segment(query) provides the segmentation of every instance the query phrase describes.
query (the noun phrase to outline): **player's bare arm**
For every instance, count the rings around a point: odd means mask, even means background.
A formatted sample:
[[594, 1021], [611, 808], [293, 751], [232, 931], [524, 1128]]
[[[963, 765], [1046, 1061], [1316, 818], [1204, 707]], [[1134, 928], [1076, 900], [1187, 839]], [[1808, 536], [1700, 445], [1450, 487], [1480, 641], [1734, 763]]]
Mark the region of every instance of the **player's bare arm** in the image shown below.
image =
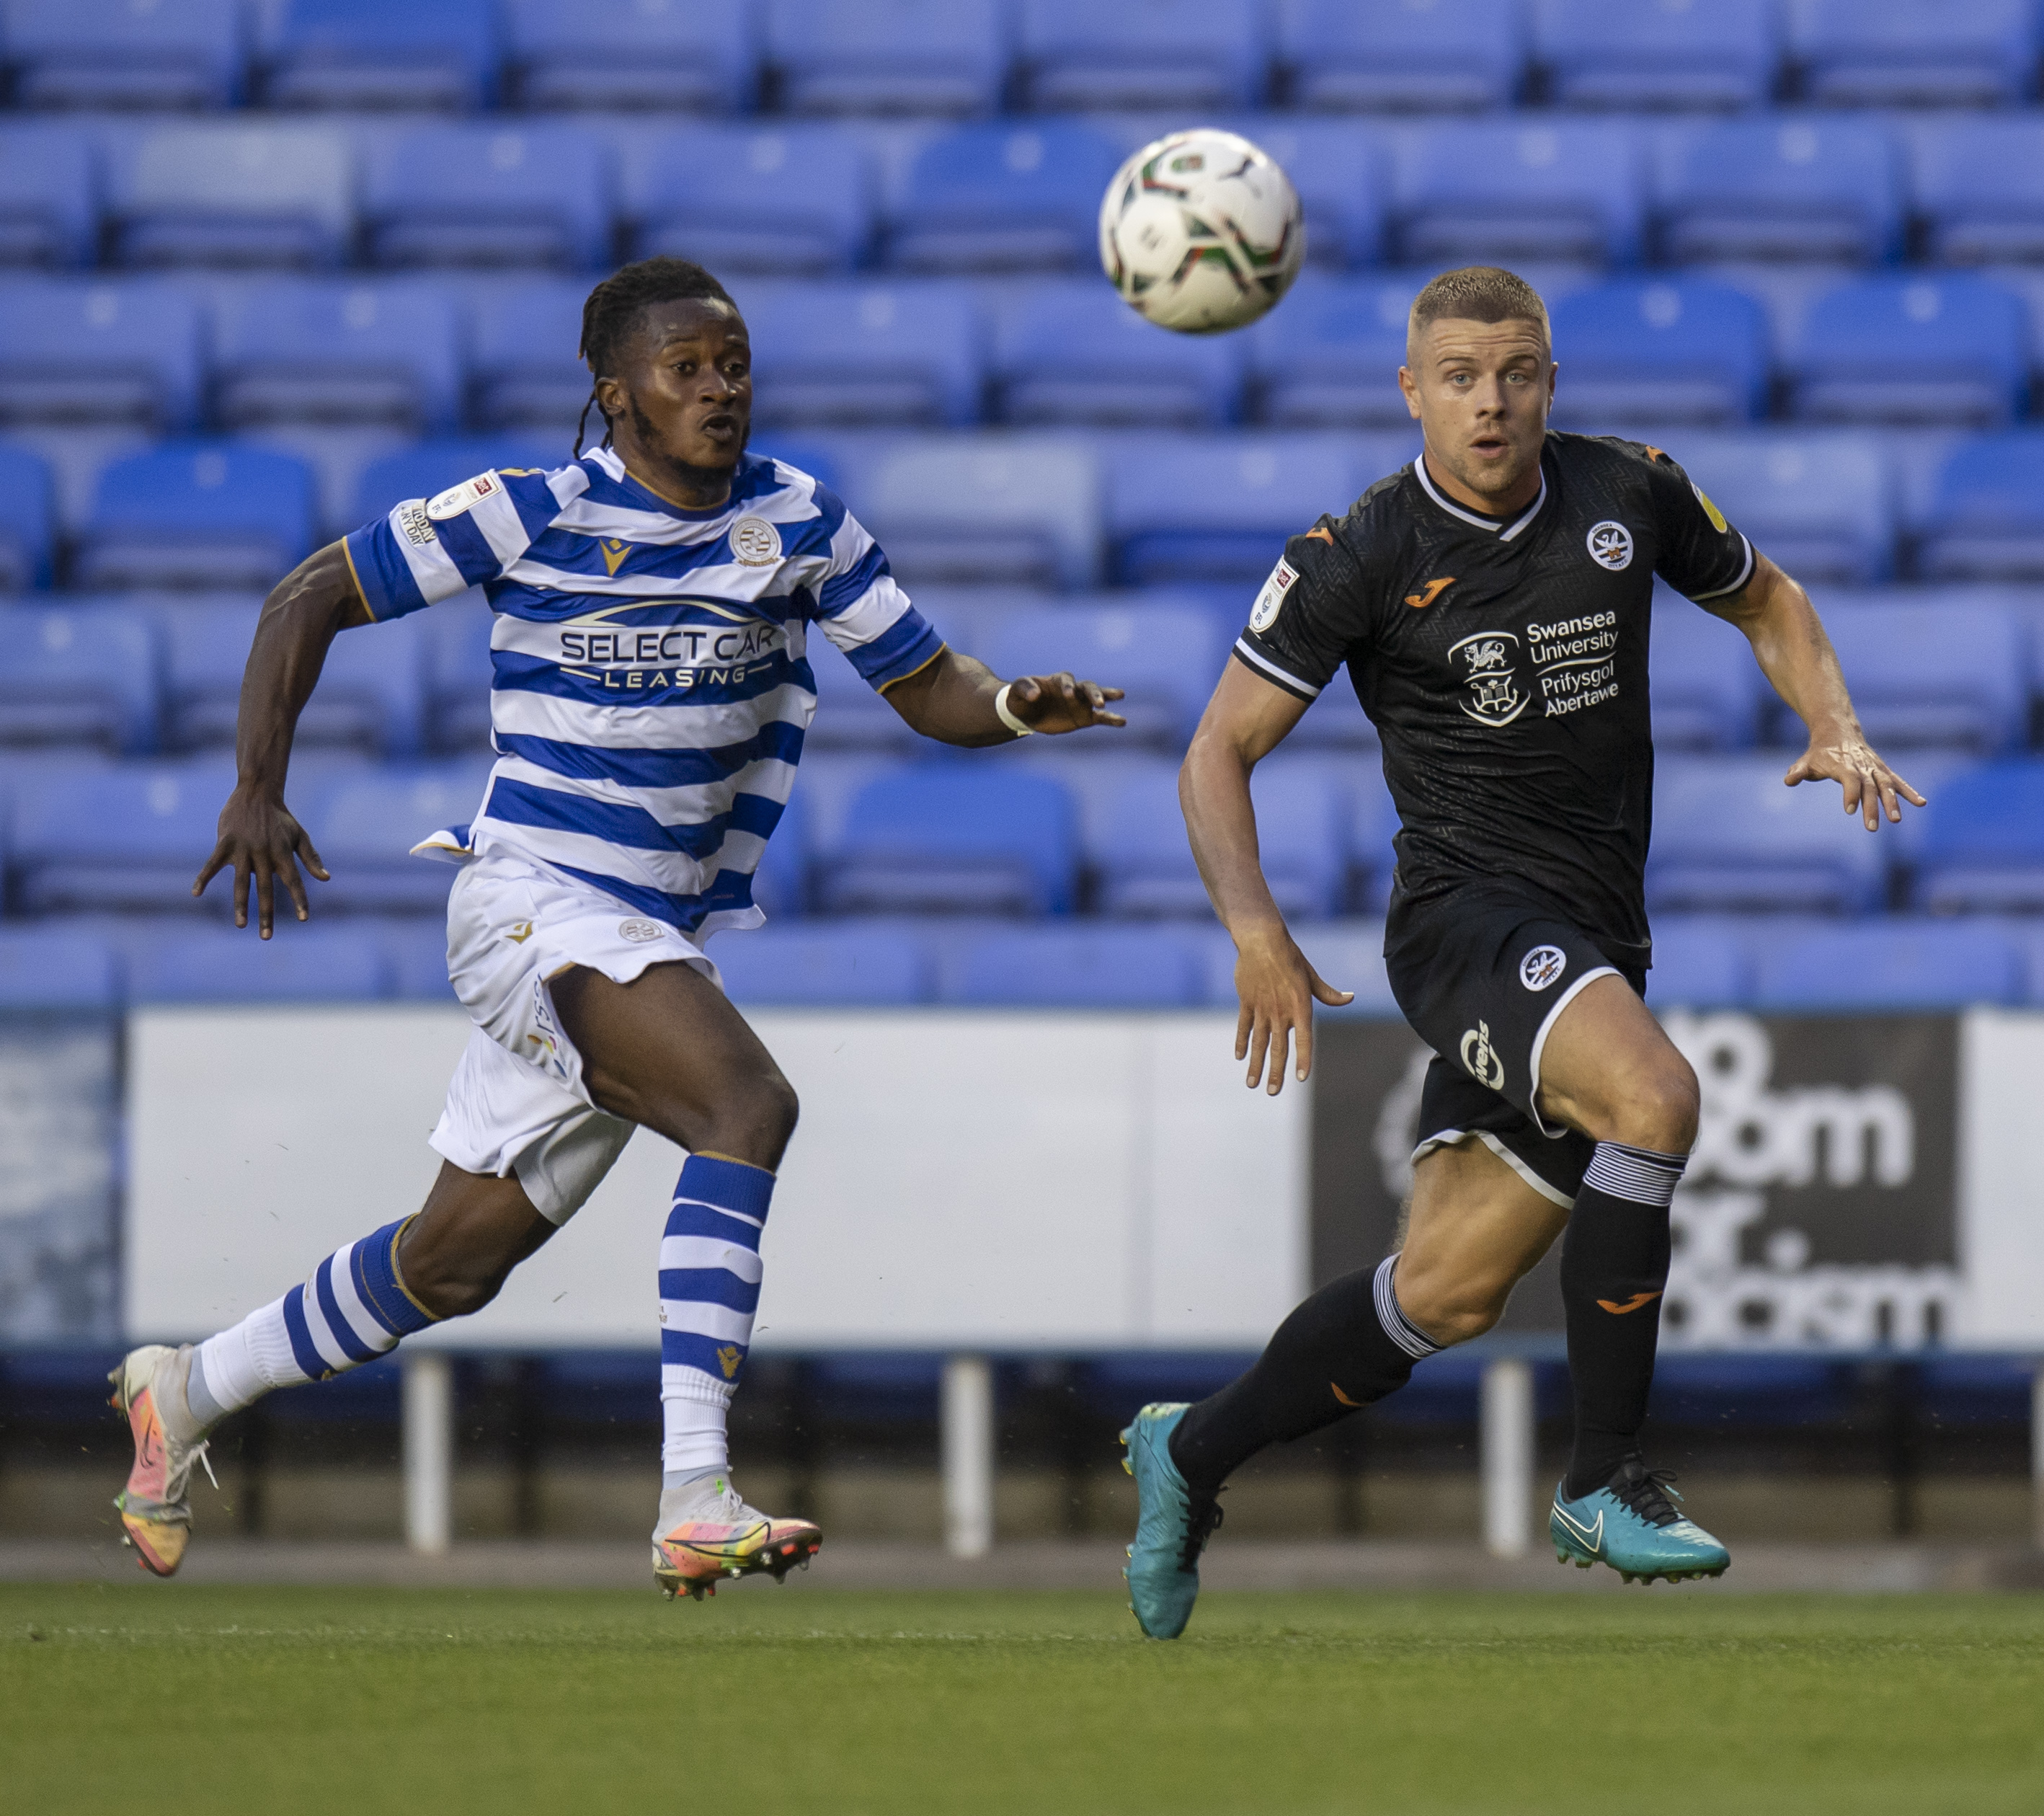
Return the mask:
[[1120, 727], [1127, 721], [1107, 708], [1124, 695], [1120, 688], [1105, 687], [1066, 672], [1045, 676], [1023, 676], [1005, 686], [997, 675], [974, 659], [947, 648], [923, 668], [882, 689], [883, 696], [913, 731], [938, 741], [962, 748], [980, 748], [1011, 742], [1028, 733], [1017, 731], [1001, 716], [1001, 703], [1032, 733], [1057, 735], [1097, 726]]
[[1748, 636], [1760, 666], [1781, 698], [1804, 721], [1809, 732], [1808, 747], [1784, 777], [1788, 787], [1819, 779], [1840, 783], [1845, 811], [1858, 811], [1868, 831], [1876, 830], [1883, 812], [1891, 822], [1900, 822], [1902, 800], [1922, 808], [1927, 800], [1890, 768], [1869, 745], [1858, 721], [1834, 648], [1805, 590], [1769, 560], [1756, 552], [1754, 577], [1741, 592], [1706, 606]]
[[1313, 1002], [1345, 1006], [1354, 996], [1322, 980], [1293, 940], [1262, 871], [1250, 779], [1256, 764], [1289, 734], [1304, 710], [1306, 702], [1263, 681], [1237, 663], [1225, 669], [1195, 733], [1180, 772], [1179, 793], [1193, 852], [1210, 898], [1237, 946], [1235, 983], [1239, 1000], [1235, 1058], [1249, 1061], [1246, 1084], [1254, 1090], [1267, 1075], [1269, 1094], [1281, 1092], [1294, 1045], [1298, 1079], [1310, 1075]]

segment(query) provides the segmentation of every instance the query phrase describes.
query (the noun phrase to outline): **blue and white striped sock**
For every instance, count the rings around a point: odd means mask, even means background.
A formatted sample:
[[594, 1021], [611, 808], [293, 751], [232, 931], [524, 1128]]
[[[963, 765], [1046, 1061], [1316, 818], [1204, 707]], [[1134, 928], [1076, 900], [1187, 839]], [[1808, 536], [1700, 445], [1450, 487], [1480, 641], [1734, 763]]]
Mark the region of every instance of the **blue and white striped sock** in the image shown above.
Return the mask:
[[324, 1260], [308, 1280], [199, 1345], [187, 1392], [194, 1416], [204, 1425], [251, 1403], [273, 1388], [330, 1378], [390, 1352], [401, 1339], [437, 1321], [406, 1289], [398, 1265], [397, 1247], [409, 1218], [386, 1225]]
[[665, 1484], [728, 1465], [727, 1410], [749, 1349], [763, 1268], [759, 1251], [775, 1176], [763, 1168], [720, 1156], [695, 1153], [684, 1164], [661, 1245], [659, 1275], [663, 1430], [663, 1471]]

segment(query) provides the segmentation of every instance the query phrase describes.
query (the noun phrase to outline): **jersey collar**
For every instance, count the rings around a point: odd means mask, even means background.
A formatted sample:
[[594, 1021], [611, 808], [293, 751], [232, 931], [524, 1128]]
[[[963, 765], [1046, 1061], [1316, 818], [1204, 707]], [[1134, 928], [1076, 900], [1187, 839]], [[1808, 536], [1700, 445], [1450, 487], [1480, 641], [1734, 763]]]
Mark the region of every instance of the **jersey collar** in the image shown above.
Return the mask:
[[1414, 461], [1414, 472], [1427, 497], [1443, 510], [1465, 523], [1493, 533], [1500, 542], [1511, 542], [1532, 523], [1544, 506], [1548, 493], [1543, 458], [1541, 465], [1541, 483], [1539, 493], [1527, 510], [1510, 522], [1478, 514], [1454, 503], [1438, 488], [1429, 475], [1424, 452]]

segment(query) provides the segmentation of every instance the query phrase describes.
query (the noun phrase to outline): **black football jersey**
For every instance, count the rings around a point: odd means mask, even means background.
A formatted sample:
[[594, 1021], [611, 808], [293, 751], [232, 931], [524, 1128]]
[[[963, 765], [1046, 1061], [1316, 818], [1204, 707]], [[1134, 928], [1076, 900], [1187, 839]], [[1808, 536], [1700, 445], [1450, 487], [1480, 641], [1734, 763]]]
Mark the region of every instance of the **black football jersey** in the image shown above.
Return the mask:
[[1750, 544], [1666, 453], [1637, 443], [1554, 432], [1546, 437], [1539, 498], [1509, 521], [1490, 517], [1449, 501], [1419, 461], [1371, 487], [1347, 514], [1293, 538], [1257, 601], [1235, 656], [1265, 679], [1304, 698], [1314, 698], [1344, 664], [1381, 741], [1385, 774], [1401, 820], [1393, 911], [1473, 883], [1523, 885], [1584, 929], [1619, 962], [1645, 965], [1651, 956], [1643, 893], [1653, 779], [1647, 665], [1654, 575], [1698, 602], [1731, 594], [1748, 583], [1755, 559]]

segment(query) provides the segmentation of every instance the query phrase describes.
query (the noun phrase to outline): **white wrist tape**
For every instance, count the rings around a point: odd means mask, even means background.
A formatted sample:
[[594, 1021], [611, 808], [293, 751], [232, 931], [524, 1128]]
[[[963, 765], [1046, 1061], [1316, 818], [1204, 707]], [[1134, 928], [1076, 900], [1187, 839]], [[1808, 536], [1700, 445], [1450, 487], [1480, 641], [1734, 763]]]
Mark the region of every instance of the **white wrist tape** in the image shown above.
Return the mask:
[[1002, 685], [995, 697], [993, 702], [997, 716], [1004, 725], [1019, 737], [1034, 735], [1035, 729], [1016, 716], [1010, 708], [1008, 702], [1012, 683]]

